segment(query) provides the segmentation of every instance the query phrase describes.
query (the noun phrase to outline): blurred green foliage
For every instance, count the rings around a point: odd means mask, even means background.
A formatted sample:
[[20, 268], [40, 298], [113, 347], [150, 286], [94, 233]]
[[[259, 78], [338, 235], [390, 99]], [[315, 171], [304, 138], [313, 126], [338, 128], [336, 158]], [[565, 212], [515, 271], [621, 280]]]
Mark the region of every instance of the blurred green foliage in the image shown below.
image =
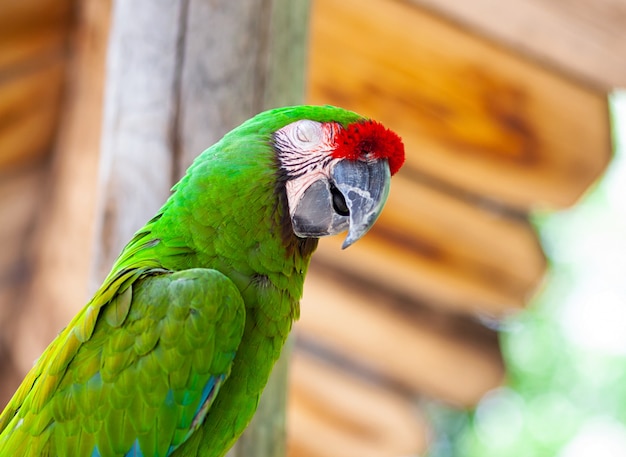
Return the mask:
[[434, 457], [551, 457], [626, 456], [626, 92], [613, 94], [610, 102], [613, 124], [615, 155], [607, 172], [593, 188], [571, 210], [535, 216], [535, 223], [549, 262], [549, 271], [544, 285], [527, 310], [505, 321], [500, 333], [507, 374], [505, 385], [484, 396], [474, 411], [461, 412], [436, 406], [429, 409], [435, 433], [429, 456]]

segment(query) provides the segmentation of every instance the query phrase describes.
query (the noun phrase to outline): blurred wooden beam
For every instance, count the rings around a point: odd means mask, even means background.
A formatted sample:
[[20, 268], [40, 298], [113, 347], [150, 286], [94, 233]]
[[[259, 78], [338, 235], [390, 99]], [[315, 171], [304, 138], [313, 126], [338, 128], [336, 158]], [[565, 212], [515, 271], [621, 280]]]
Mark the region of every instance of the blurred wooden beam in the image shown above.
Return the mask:
[[626, 3], [622, 0], [562, 0], [558, 1], [534, 0], [476, 0], [461, 2], [454, 0], [408, 0], [413, 3], [448, 18], [459, 25], [500, 45], [536, 60], [541, 64], [552, 67], [566, 75], [605, 92], [615, 88], [626, 86], [626, 66], [623, 59], [626, 54], [626, 29], [623, 24], [626, 13]]
[[[61, 101], [61, 92], [63, 85], [65, 73], [65, 61], [59, 57], [38, 63], [24, 74], [20, 72], [19, 77], [10, 77], [4, 80], [0, 79], [0, 170], [6, 172], [11, 169], [31, 165], [42, 159], [50, 152], [57, 125]], [[3, 70], [0, 68], [0, 77]]]
[[[1, 132], [0, 169], [23, 159], [25, 163], [32, 162], [51, 150], [52, 134], [57, 125], [60, 96], [64, 81], [64, 66], [67, 62], [69, 41], [73, 16], [72, 11], [74, 2], [70, 0], [22, 0], [0, 2], [0, 126]], [[19, 145], [20, 139], [25, 145]]]
[[18, 33], [5, 36], [0, 32], [0, 69], [0, 84], [9, 79], [30, 71], [52, 60], [67, 58], [67, 52], [69, 33], [69, 28], [63, 27], [49, 27], [42, 29], [21, 31]]
[[441, 332], [418, 319], [410, 319], [394, 311], [386, 295], [345, 287], [340, 277], [312, 268], [307, 278], [301, 312], [301, 318], [295, 327], [300, 334], [314, 338], [322, 344], [382, 375], [389, 377], [413, 392], [439, 398], [460, 405], [470, 405], [477, 401], [487, 390], [498, 385], [503, 378], [503, 369], [497, 346], [491, 347], [475, 344], [459, 335]]
[[601, 172], [609, 161], [610, 141], [606, 101], [602, 92], [590, 89], [503, 49], [495, 46], [429, 15], [410, 3], [391, 0], [345, 1], [315, 0], [311, 38], [309, 101], [342, 105], [380, 120], [403, 136], [408, 151], [406, 168], [400, 172], [412, 176], [426, 175], [460, 189], [523, 210], [539, 205], [560, 207], [572, 204]]
[[288, 457], [368, 457], [417, 455], [425, 450], [427, 432], [425, 423], [419, 414], [414, 399], [404, 397], [382, 386], [360, 379], [310, 356], [296, 351], [292, 359], [288, 419]]
[[66, 28], [70, 26], [73, 18], [72, 12], [75, 6], [75, 0], [20, 0], [18, 1], [6, 1], [0, 2], [0, 41], [11, 35], [31, 32], [48, 28]]

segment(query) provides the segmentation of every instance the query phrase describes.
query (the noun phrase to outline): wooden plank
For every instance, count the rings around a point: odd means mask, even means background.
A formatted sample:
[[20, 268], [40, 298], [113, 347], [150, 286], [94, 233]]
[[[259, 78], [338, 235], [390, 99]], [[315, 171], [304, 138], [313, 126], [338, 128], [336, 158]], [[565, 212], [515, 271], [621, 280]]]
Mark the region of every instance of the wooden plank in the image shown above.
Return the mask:
[[68, 30], [60, 27], [32, 31], [27, 29], [6, 37], [0, 37], [0, 70], [0, 85], [7, 79], [29, 71], [51, 60], [62, 57], [67, 51]]
[[292, 359], [291, 381], [289, 394], [288, 429], [288, 457], [366, 457], [416, 455], [425, 450], [427, 437], [426, 427], [412, 400], [380, 386], [353, 376], [319, 360], [296, 351]]
[[467, 2], [451, 0], [409, 0], [415, 4], [444, 16], [477, 34], [482, 35], [501, 45], [507, 46], [514, 52], [523, 53], [545, 65], [554, 67], [568, 75], [605, 92], [626, 85], [626, 66], [623, 59], [626, 54], [626, 31], [624, 24], [626, 5], [623, 0], [563, 0], [556, 2], [541, 0], [510, 0], [505, 3], [499, 0], [474, 0]]
[[311, 37], [309, 102], [338, 104], [378, 119], [401, 134], [407, 147], [407, 165], [401, 173], [417, 176], [427, 175], [461, 189], [523, 209], [538, 205], [565, 206], [573, 203], [605, 167], [609, 159], [610, 143], [606, 103], [603, 94], [581, 87], [569, 80], [478, 39], [424, 13], [410, 4], [389, 0], [372, 0], [367, 2], [315, 0]]
[[500, 317], [514, 310], [523, 307], [544, 274], [545, 264], [541, 248], [531, 227], [525, 220], [504, 216], [465, 200], [460, 199], [408, 179], [401, 174], [394, 177], [388, 202], [380, 218], [372, 230], [354, 246], [340, 253], [341, 236], [333, 237], [321, 241], [313, 262], [337, 268], [363, 281], [410, 298], [416, 302], [425, 302], [456, 313], [468, 313], [493, 317]]
[[18, 1], [6, 1], [0, 2], [0, 43], [7, 36], [17, 33], [20, 34], [27, 30], [31, 31], [40, 30], [50, 27], [55, 28], [68, 28], [72, 19], [72, 11], [75, 2], [72, 0], [20, 0]]
[[7, 80], [0, 84], [0, 170], [5, 170], [34, 163], [40, 159], [49, 152], [57, 125], [57, 117], [60, 107], [61, 95], [64, 73], [64, 61], [59, 58], [47, 62], [33, 71], [18, 77]]
[[389, 377], [418, 394], [423, 394], [466, 406], [473, 404], [488, 390], [498, 385], [502, 381], [503, 369], [497, 349], [473, 344], [456, 333], [450, 334], [440, 332], [417, 320], [411, 320], [393, 311], [389, 304], [389, 297], [369, 291], [361, 293], [355, 288], [348, 288], [331, 275], [312, 269], [307, 278], [301, 310], [301, 319], [296, 325], [296, 331], [323, 344], [369, 369]]

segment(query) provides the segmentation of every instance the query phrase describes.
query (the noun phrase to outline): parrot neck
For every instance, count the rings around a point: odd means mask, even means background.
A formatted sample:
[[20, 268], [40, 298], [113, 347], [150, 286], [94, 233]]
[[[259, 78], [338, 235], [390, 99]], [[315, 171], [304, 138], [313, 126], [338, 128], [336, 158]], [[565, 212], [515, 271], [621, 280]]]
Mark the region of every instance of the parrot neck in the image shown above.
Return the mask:
[[298, 303], [301, 297], [304, 279], [311, 255], [317, 246], [318, 240], [314, 238], [300, 238], [294, 234], [290, 219], [284, 181], [281, 177], [274, 152], [266, 143], [265, 147], [269, 151], [244, 154], [221, 150], [207, 150], [192, 164], [185, 177], [174, 187], [174, 192], [157, 217], [150, 222], [146, 228], [159, 242], [151, 248], [166, 269], [177, 270], [189, 268], [210, 268], [218, 270], [230, 278], [241, 291], [247, 306], [257, 306], [258, 296], [272, 291], [287, 298], [294, 309], [288, 313], [293, 319], [299, 316]]

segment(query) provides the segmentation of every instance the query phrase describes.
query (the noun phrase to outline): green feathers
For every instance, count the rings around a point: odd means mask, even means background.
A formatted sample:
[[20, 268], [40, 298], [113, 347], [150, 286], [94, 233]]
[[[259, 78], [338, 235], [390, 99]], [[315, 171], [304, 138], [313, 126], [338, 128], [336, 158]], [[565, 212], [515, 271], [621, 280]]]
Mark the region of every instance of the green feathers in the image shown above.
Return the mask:
[[[175, 273], [146, 274], [104, 307], [93, 333], [70, 362], [65, 373], [51, 395], [42, 390], [37, 404], [28, 408], [28, 399], [8, 425], [4, 434], [16, 447], [5, 447], [21, 455], [91, 455], [97, 448], [99, 455], [125, 455], [136, 442], [144, 455], [168, 456], [198, 427], [225, 378], [228, 374], [243, 332], [245, 317], [245, 308], [239, 292], [228, 278], [213, 270], [191, 269]], [[132, 299], [132, 307], [121, 325], [115, 308], [128, 308], [120, 302]]]
[[259, 114], [237, 128], [197, 158], [159, 212], [128, 243], [94, 297], [46, 349], [0, 417], [0, 455], [101, 457], [120, 456], [223, 456], [251, 419], [262, 391], [294, 321], [298, 316], [304, 278], [317, 239], [295, 237], [290, 223], [284, 178], [272, 141], [274, 132], [293, 122], [303, 119], [347, 125], [363, 119], [356, 114], [335, 107], [287, 107]]

